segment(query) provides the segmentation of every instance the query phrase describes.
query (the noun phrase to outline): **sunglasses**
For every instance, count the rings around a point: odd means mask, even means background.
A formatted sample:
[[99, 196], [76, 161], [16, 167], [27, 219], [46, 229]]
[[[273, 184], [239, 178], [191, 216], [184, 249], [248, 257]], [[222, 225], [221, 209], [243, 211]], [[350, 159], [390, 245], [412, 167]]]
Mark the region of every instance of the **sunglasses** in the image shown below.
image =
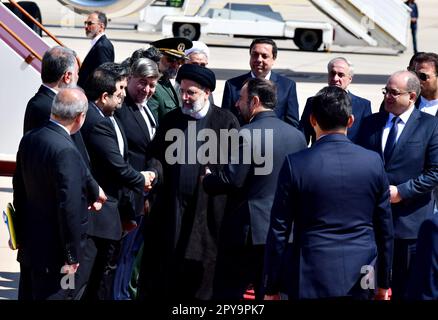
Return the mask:
[[84, 21], [84, 26], [90, 26], [94, 24], [99, 24], [99, 22], [88, 21]]
[[415, 74], [417, 75], [417, 77], [422, 81], [426, 81], [431, 78], [431, 75], [425, 74], [427, 73], [419, 72]]

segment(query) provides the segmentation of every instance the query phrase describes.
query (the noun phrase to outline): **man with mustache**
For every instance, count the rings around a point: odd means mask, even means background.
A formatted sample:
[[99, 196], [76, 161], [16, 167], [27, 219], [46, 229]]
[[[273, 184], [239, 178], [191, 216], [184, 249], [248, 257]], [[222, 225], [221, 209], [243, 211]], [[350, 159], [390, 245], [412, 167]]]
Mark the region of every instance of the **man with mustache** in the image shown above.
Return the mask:
[[159, 66], [159, 71], [163, 74], [158, 83], [155, 94], [151, 98], [148, 104], [158, 121], [159, 123], [164, 115], [170, 111], [180, 106], [181, 102], [179, 95], [174, 86], [177, 73], [181, 65], [184, 64], [185, 59], [185, 55], [184, 51], [192, 47], [192, 42], [185, 38], [175, 37], [177, 38], [168, 38], [155, 41], [150, 44], [158, 50], [162, 55], [158, 64]]
[[84, 24], [85, 31], [87, 38], [91, 39], [91, 47], [80, 68], [79, 75], [78, 86], [84, 87], [86, 80], [93, 72], [97, 67], [106, 62], [114, 62], [115, 57], [114, 48], [112, 44], [105, 34], [105, 30], [107, 26], [107, 18], [104, 12], [95, 11], [90, 14]]
[[297, 128], [299, 124], [299, 107], [297, 97], [295, 81], [287, 78], [273, 71], [272, 70], [277, 57], [277, 45], [272, 39], [266, 38], [257, 38], [252, 41], [249, 51], [250, 55], [249, 63], [251, 71], [240, 76], [227, 80], [225, 84], [222, 102], [222, 107], [229, 110], [238, 117], [241, 125], [245, 124], [245, 121], [241, 118], [235, 105], [239, 98], [239, 94], [245, 80], [249, 78], [263, 78], [273, 81], [277, 87], [277, 97], [278, 103], [274, 110], [279, 118], [292, 125]]

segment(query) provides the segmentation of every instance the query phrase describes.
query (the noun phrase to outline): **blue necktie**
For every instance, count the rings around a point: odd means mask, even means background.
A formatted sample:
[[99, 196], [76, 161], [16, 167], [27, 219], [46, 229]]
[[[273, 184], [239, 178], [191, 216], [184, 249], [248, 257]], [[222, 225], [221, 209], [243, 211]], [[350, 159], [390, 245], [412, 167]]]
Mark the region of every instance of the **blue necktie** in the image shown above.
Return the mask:
[[392, 126], [389, 133], [385, 146], [384, 152], [384, 156], [385, 164], [386, 162], [387, 164], [391, 157], [396, 144], [396, 141], [398, 129], [398, 125], [397, 125], [400, 120], [400, 118], [395, 116], [392, 120]]

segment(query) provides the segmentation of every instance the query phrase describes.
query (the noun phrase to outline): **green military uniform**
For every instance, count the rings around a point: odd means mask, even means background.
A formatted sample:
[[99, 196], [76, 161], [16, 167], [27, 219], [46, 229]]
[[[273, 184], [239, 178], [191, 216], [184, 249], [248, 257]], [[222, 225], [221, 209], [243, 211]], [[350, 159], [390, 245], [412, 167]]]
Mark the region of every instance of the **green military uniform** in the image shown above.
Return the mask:
[[[181, 105], [181, 99], [178, 92], [175, 89], [169, 79], [163, 77], [158, 82], [155, 93], [148, 102], [149, 107], [159, 122], [160, 122], [165, 114]], [[162, 54], [173, 58], [184, 59], [185, 57], [184, 51], [192, 47], [193, 46], [192, 42], [188, 39], [180, 37], [175, 37], [173, 38], [165, 38], [152, 42], [151, 45], [159, 50]]]
[[165, 114], [181, 105], [180, 97], [174, 88], [169, 80], [165, 79], [160, 79], [157, 84], [155, 93], [148, 102], [148, 106], [154, 114], [159, 124]]

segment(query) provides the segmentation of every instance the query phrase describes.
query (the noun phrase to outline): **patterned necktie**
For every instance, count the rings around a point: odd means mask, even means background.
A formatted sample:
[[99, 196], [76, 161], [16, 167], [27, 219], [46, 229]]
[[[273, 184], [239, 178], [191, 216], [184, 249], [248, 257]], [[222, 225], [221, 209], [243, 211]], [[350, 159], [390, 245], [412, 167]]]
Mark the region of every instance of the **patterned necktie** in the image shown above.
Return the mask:
[[384, 156], [385, 164], [386, 162], [387, 164], [391, 157], [396, 144], [396, 140], [398, 131], [398, 126], [397, 124], [399, 123], [400, 119], [399, 117], [394, 117], [392, 120], [392, 126], [388, 135], [388, 137], [385, 146], [384, 152]]
[[[151, 141], [154, 136], [156, 131], [156, 126], [155, 121], [152, 115], [151, 115], [149, 110], [146, 110], [149, 108], [145, 106], [143, 106], [144, 111], [149, 121], [148, 129], [150, 134]], [[149, 126], [150, 124], [150, 128]]]

